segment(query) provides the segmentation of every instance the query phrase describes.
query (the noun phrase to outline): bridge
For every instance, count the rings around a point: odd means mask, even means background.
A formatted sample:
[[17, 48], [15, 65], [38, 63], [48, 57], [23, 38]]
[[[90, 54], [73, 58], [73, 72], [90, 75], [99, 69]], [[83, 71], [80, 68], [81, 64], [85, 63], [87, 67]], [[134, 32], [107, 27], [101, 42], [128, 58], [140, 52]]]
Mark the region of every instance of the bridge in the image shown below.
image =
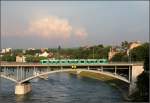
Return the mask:
[[[38, 77], [43, 78], [47, 78], [49, 74], [60, 72], [65, 72], [74, 71], [78, 73], [76, 74], [79, 74], [84, 71], [102, 74], [113, 78], [118, 79], [124, 82], [129, 84], [129, 92], [131, 93], [135, 90], [136, 86], [136, 83], [135, 83], [137, 79], [136, 79], [139, 74], [143, 72], [143, 63], [115, 63], [97, 64], [95, 66], [95, 64], [73, 65], [69, 64], [65, 65], [59, 64], [52, 64], [54, 65], [35, 63], [27, 63], [5, 62], [1, 62], [0, 75], [1, 78], [4, 78], [12, 81], [16, 83], [15, 90], [15, 94], [25, 94], [31, 91], [31, 85], [29, 81], [33, 79]], [[74, 68], [75, 67], [77, 68]]]

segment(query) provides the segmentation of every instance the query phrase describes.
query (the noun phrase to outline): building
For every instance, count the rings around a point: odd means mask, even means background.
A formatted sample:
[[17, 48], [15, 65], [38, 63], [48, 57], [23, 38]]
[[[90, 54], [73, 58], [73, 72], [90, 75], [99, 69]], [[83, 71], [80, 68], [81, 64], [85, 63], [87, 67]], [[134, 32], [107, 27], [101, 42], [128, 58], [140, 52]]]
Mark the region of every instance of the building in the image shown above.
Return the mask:
[[2, 49], [1, 52], [2, 53], [7, 53], [12, 51], [12, 48], [4, 48], [6, 49]]
[[35, 48], [29, 48], [26, 50], [35, 50]]
[[128, 56], [131, 49], [132, 51], [132, 49], [141, 45], [141, 42], [140, 41], [137, 41], [129, 43], [127, 51], [126, 52]]
[[48, 57], [49, 53], [47, 53], [46, 51], [44, 52], [40, 54], [39, 53], [39, 58], [40, 56], [44, 57]]
[[54, 54], [51, 52], [49, 52], [48, 58], [53, 58]]
[[49, 49], [47, 48], [41, 48], [41, 50], [40, 48], [41, 52], [47, 51]]
[[132, 49], [141, 45], [141, 42], [140, 41], [136, 41], [134, 42], [130, 42], [128, 45], [127, 50], [125, 50], [125, 51], [120, 48], [122, 47], [114, 47], [110, 48], [110, 50], [108, 54], [108, 60], [110, 60], [114, 57], [113, 56], [117, 54], [117, 53], [126, 52], [127, 55], [129, 56], [130, 49], [131, 51]]
[[25, 61], [26, 57], [24, 56], [16, 56], [16, 62], [26, 62], [26, 59]]
[[113, 57], [115, 55], [120, 52], [116, 50], [118, 49], [114, 48], [110, 48], [110, 50], [108, 54], [108, 60], [111, 60]]

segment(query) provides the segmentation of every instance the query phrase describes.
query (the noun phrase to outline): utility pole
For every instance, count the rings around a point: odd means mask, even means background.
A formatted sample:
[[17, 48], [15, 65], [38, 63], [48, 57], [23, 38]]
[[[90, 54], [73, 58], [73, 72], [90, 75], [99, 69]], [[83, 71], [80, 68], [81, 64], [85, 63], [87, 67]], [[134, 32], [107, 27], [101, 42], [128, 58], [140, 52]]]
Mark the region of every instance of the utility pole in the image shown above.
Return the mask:
[[61, 46], [59, 44], [58, 49], [58, 54], [57, 59], [60, 59], [60, 52]]
[[94, 58], [94, 46], [93, 48], [93, 60]]
[[58, 57], [60, 68], [61, 70], [62, 68], [61, 67], [60, 54], [61, 46], [59, 44], [58, 49]]
[[130, 62], [131, 64], [131, 54], [129, 50], [129, 54]]

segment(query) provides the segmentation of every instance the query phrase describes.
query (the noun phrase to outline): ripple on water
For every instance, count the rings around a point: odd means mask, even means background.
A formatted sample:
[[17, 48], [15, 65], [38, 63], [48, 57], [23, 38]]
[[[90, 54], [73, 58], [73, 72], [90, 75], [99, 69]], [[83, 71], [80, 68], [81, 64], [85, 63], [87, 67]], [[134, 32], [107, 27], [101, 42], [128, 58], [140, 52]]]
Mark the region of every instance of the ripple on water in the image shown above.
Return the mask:
[[101, 81], [96, 80], [88, 78], [82, 77], [78, 78], [77, 76], [68, 74], [66, 73], [55, 73], [57, 74], [53, 74], [49, 75], [49, 79], [47, 80], [38, 79], [34, 80], [31, 81], [32, 85], [32, 92], [26, 95], [22, 96], [18, 96], [14, 95], [14, 85], [16, 85], [12, 82], [1, 78], [1, 83], [0, 81], [1, 89], [0, 94], [1, 96], [0, 101], [4, 101], [4, 103], [49, 103], [102, 103], [115, 102], [119, 102], [123, 101], [123, 99], [120, 92], [116, 89]]

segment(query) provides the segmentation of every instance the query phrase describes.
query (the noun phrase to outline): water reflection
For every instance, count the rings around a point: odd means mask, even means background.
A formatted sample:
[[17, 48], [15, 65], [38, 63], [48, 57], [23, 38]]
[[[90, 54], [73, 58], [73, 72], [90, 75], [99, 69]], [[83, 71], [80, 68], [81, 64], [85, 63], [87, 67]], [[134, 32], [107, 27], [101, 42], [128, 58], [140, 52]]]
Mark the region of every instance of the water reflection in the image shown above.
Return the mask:
[[120, 92], [116, 89], [101, 81], [96, 80], [83, 77], [79, 76], [72, 75], [65, 73], [55, 73], [57, 74], [53, 74], [49, 75], [49, 79], [48, 80], [36, 79], [31, 81], [32, 86], [32, 90], [30, 94], [20, 96], [16, 95], [14, 95], [14, 88], [15, 84], [13, 82], [3, 79], [1, 79], [1, 89], [2, 91], [0, 93], [2, 97], [1, 99], [0, 97], [0, 101], [5, 101], [4, 103], [29, 103], [102, 103], [115, 102], [119, 102], [123, 101], [123, 99]]

